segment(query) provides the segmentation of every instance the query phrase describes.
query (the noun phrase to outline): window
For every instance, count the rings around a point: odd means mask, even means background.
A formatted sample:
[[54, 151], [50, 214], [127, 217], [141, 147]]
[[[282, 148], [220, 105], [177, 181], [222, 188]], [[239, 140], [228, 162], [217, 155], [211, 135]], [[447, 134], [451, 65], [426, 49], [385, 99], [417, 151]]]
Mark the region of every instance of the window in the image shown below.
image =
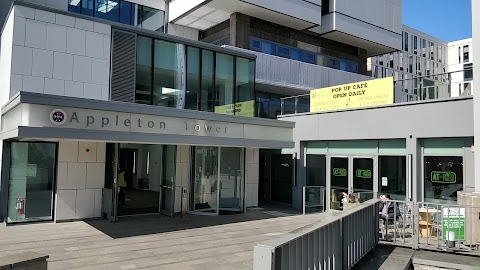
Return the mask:
[[379, 164], [379, 169], [378, 178], [379, 192], [384, 194], [387, 193], [391, 194], [393, 200], [406, 200], [406, 156], [378, 156]]
[[[8, 185], [8, 203], [7, 222], [10, 223], [32, 221], [51, 220], [53, 216], [54, 191], [54, 187], [56, 167], [56, 143], [18, 142], [12, 142], [10, 152], [10, 169]], [[18, 200], [23, 200], [24, 209], [23, 213], [19, 213], [16, 208]]]
[[255, 102], [254, 82], [255, 78], [255, 61], [243, 58], [237, 57], [236, 62], [236, 83], [235, 90], [236, 94], [235, 111], [235, 115], [239, 115], [249, 117], [255, 117], [255, 108], [254, 110]]
[[282, 57], [289, 58], [290, 56], [290, 49], [282, 46], [278, 46], [278, 48], [277, 55]]
[[234, 104], [234, 58], [233, 56], [220, 53], [216, 54], [215, 84], [216, 96], [215, 111], [216, 113], [229, 114], [234, 115], [234, 110], [233, 106]]
[[276, 46], [275, 44], [270, 42], [262, 41], [261, 52], [266, 54], [275, 55], [276, 55]]
[[120, 15], [119, 0], [96, 0], [95, 3], [95, 17], [96, 17], [112, 21], [119, 21]]
[[326, 155], [314, 155], [308, 154], [310, 155], [306, 155], [306, 170], [307, 174], [306, 185], [309, 186], [321, 186], [326, 187]]
[[424, 163], [425, 168], [424, 175], [424, 194], [426, 202], [453, 201], [457, 201], [457, 192], [463, 190], [463, 158], [459, 156], [424, 156]]
[[313, 64], [317, 64], [317, 56], [315, 53], [295, 48], [290, 47], [283, 45], [267, 41], [263, 41], [253, 38], [250, 45], [250, 49], [271, 55], [274, 55], [299, 61]]
[[404, 43], [403, 41], [404, 45], [404, 49], [405, 51], [409, 51], [409, 47], [408, 44], [409, 40], [408, 33], [404, 32]]
[[469, 47], [470, 46], [466, 45], [464, 46], [463, 47], [463, 61], [465, 62], [469, 62]]
[[136, 88], [135, 102], [143, 104], [213, 112], [251, 117], [255, 117], [255, 60], [227, 54], [215, 52], [209, 50], [142, 36], [137, 37], [137, 59]]
[[200, 49], [192, 47], [187, 47], [187, 87], [185, 107], [187, 109], [196, 110], [200, 110], [199, 106], [200, 94], [201, 85], [200, 84], [201, 69], [200, 64]]
[[135, 95], [136, 103], [147, 104], [151, 104], [152, 86], [152, 76], [153, 70], [152, 66], [153, 56], [152, 52], [153, 48], [153, 40], [150, 38], [139, 36], [137, 40], [136, 72], [136, 91]]
[[185, 89], [182, 89], [181, 77], [185, 72], [185, 68], [179, 59], [185, 58], [185, 50], [184, 45], [158, 40], [154, 40], [154, 57], [153, 88], [152, 103], [153, 105], [178, 108], [183, 107], [179, 102], [181, 96]]
[[201, 88], [200, 111], [214, 112], [215, 100], [214, 73], [214, 52], [207, 50], [202, 50], [201, 69], [202, 67], [201, 84]]
[[164, 17], [165, 13], [164, 11], [129, 2], [124, 0], [68, 0], [68, 11], [95, 17], [111, 21], [118, 22], [151, 30], [160, 32], [164, 32]]
[[464, 64], [464, 81], [471, 81], [473, 78], [473, 64], [469, 63], [471, 64]]
[[458, 47], [458, 63], [461, 63], [461, 47]]
[[413, 44], [414, 54], [417, 54], [417, 48], [418, 50], [417, 46], [418, 46], [417, 44], [418, 40], [417, 36], [413, 36]]

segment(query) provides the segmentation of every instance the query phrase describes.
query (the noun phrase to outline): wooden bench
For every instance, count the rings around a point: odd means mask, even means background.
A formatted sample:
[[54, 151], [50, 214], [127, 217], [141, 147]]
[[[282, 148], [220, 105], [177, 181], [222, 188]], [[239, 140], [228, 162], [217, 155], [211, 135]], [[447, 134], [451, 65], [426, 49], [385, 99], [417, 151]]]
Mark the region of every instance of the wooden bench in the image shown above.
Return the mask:
[[50, 257], [47, 255], [45, 255], [34, 252], [24, 252], [1, 257], [0, 258], [0, 270], [8, 269], [23, 270], [47, 270], [48, 264], [47, 259]]

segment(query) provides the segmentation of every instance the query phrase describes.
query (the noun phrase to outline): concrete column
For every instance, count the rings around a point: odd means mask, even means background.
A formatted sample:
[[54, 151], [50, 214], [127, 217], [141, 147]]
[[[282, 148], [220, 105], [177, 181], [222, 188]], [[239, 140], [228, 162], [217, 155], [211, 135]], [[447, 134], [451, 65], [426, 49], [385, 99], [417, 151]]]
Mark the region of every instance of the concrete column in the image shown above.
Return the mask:
[[367, 75], [367, 60], [368, 56], [367, 55], [367, 51], [363, 49], [358, 48], [358, 54], [359, 60], [358, 73], [363, 75]]
[[[478, 17], [480, 10], [480, 1], [472, 0], [472, 47], [473, 45], [472, 51], [477, 53], [473, 53], [473, 75], [474, 117], [474, 144], [476, 147], [474, 148], [475, 162], [476, 165], [480, 165], [480, 52], [480, 30], [480, 17]], [[475, 191], [480, 193], [480, 170], [475, 170]]]
[[421, 145], [416, 137], [412, 133], [412, 137], [408, 136], [406, 139], [407, 161], [407, 171], [409, 166], [409, 156], [411, 155], [412, 162], [411, 173], [412, 180], [410, 185], [408, 182], [410, 179], [410, 177], [407, 173], [407, 198], [408, 196], [408, 189], [410, 189], [412, 193], [411, 194], [411, 200], [414, 202], [422, 201], [423, 194], [423, 185], [422, 168]]
[[233, 13], [230, 17], [230, 45], [233, 46], [246, 49], [249, 49], [250, 41], [250, 17], [246, 15], [239, 13]]

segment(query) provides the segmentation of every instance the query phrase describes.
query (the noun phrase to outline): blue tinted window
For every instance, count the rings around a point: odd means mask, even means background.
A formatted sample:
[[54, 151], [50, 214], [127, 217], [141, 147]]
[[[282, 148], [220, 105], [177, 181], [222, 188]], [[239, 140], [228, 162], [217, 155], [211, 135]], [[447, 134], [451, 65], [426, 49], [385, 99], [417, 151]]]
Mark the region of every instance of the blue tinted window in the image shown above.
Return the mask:
[[278, 47], [278, 51], [277, 55], [283, 57], [289, 57], [290, 55], [290, 49], [285, 47], [279, 46]]
[[132, 3], [124, 1], [121, 1], [120, 4], [120, 19], [119, 21], [126, 24], [133, 25], [133, 19], [132, 21], [133, 16], [132, 7]]
[[101, 18], [112, 21], [119, 21], [119, 0], [96, 0], [95, 5], [95, 17]]
[[252, 50], [256, 50], [261, 51], [261, 42], [257, 40], [252, 40], [251, 47]]
[[261, 52], [264, 53], [272, 55], [276, 55], [276, 45], [272, 43], [268, 42], [262, 42], [262, 47]]
[[77, 13], [81, 13], [81, 1], [77, 0], [69, 0], [68, 3], [69, 3], [68, 7], [68, 11]]
[[290, 52], [290, 58], [294, 60], [300, 61], [304, 61], [302, 59], [302, 51], [297, 49], [291, 49]]
[[350, 63], [346, 61], [340, 61], [340, 68], [338, 69], [345, 71], [350, 71]]
[[81, 13], [86, 15], [93, 16], [94, 14], [94, 0], [83, 0], [82, 3], [82, 9]]
[[304, 61], [308, 63], [316, 64], [316, 55], [311, 53], [305, 52], [304, 55]]

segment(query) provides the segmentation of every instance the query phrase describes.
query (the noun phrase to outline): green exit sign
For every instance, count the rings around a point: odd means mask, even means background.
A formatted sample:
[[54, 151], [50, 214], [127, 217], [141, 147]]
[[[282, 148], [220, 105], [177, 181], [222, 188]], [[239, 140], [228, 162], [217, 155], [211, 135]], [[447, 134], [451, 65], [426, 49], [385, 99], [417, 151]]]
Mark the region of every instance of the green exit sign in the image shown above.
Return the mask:
[[335, 176], [342, 177], [347, 176], [347, 169], [343, 168], [334, 168], [333, 171], [333, 176]]
[[456, 183], [456, 173], [449, 171], [445, 172], [439, 171], [432, 171], [431, 174], [431, 181], [435, 183], [453, 184]]
[[359, 178], [372, 178], [372, 174], [371, 170], [367, 170], [360, 169], [356, 170], [356, 176]]

